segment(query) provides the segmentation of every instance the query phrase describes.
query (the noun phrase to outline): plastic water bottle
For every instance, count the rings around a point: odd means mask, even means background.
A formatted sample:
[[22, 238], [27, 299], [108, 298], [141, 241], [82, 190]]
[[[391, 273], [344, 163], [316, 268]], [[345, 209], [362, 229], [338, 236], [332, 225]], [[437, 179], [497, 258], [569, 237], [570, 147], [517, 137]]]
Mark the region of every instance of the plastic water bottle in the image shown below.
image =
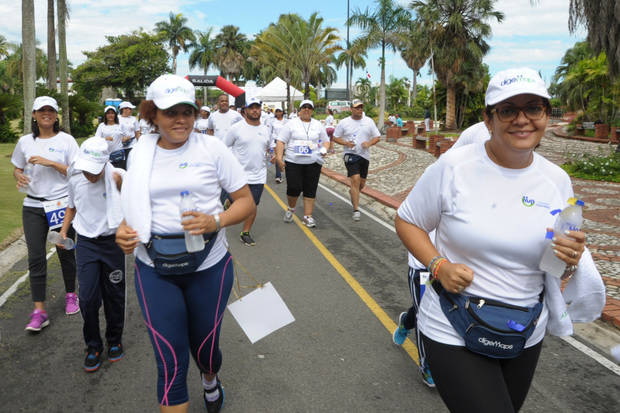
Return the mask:
[[30, 183], [32, 183], [34, 169], [34, 165], [31, 163], [27, 162], [23, 169], [23, 173], [29, 180], [29, 185], [22, 187], [21, 185], [18, 189], [18, 191], [23, 193], [27, 193], [30, 188]]
[[54, 231], [50, 231], [48, 234], [47, 238], [47, 242], [52, 244], [56, 244], [63, 245], [63, 246], [66, 250], [70, 250], [74, 248], [75, 244], [73, 240], [70, 238], [63, 239], [59, 233], [59, 232]]
[[[184, 231], [186, 248], [188, 252], [195, 252], [203, 250], [205, 246], [203, 236], [200, 234], [192, 234], [188, 231]], [[191, 211], [195, 211], [196, 209], [194, 202], [191, 196], [189, 191], [182, 191], [180, 194], [181, 198], [180, 203], [180, 210], [181, 216], [184, 212]], [[191, 215], [186, 217], [181, 217], [181, 220], [192, 219]]]
[[553, 237], [567, 237], [564, 231], [579, 231], [583, 221], [582, 210], [584, 202], [575, 198], [571, 198], [567, 201], [569, 205], [560, 211], [558, 210], [552, 211], [552, 214], [558, 214], [555, 222], [553, 231], [548, 231], [546, 235], [547, 244], [539, 265], [539, 269], [550, 275], [560, 278], [566, 269], [566, 263], [556, 256], [551, 245]]

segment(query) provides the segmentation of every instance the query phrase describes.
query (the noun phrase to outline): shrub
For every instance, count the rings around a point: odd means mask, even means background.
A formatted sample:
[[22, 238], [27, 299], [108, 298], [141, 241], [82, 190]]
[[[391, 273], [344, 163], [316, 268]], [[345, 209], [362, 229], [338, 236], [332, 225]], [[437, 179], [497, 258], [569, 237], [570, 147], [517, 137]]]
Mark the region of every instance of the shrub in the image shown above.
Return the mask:
[[611, 152], [607, 155], [599, 156], [589, 154], [573, 155], [573, 159], [561, 166], [572, 176], [587, 179], [616, 182], [620, 182], [620, 153]]
[[0, 143], [12, 143], [17, 141], [18, 137], [18, 135], [11, 129], [10, 125], [7, 121], [6, 123], [0, 124]]

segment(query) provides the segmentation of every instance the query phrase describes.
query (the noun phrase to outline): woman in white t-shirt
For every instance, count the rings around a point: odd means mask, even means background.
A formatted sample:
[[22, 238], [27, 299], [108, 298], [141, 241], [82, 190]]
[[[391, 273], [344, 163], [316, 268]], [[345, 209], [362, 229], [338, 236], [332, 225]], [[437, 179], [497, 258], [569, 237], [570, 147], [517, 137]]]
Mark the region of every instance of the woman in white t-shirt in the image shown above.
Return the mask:
[[[495, 412], [518, 411], [525, 400], [538, 360], [547, 323], [560, 318], [556, 305], [548, 299], [549, 294], [559, 292], [559, 279], [550, 280], [538, 267], [545, 245], [545, 230], [555, 222], [550, 210], [564, 207], [568, 198], [573, 196], [570, 179], [562, 169], [535, 153], [534, 149], [543, 137], [550, 112], [549, 96], [541, 77], [533, 70], [522, 68], [501, 71], [491, 79], [486, 93], [484, 118], [491, 135], [490, 140], [451, 150], [428, 168], [398, 210], [396, 221], [397, 233], [407, 248], [428, 270], [438, 288], [427, 288], [421, 302], [417, 321], [434, 381], [444, 402], [452, 412]], [[520, 307], [532, 307], [540, 301], [541, 295], [545, 291], [544, 305], [537, 323], [522, 352], [503, 359], [470, 351], [442, 310], [439, 294], [443, 288], [444, 292], [482, 297]], [[570, 239], [559, 236], [554, 237], [556, 256], [568, 264], [565, 278], [573, 275], [585, 248], [585, 234], [580, 231], [569, 231]], [[436, 229], [434, 246], [427, 234]]]
[[206, 134], [208, 127], [208, 121], [210, 114], [210, 108], [207, 106], [202, 106], [199, 113], [199, 117], [194, 124], [194, 131], [198, 133]]
[[108, 148], [110, 155], [110, 159], [115, 167], [125, 167], [125, 160], [122, 141], [123, 135], [118, 115], [117, 110], [114, 106], [107, 106], [104, 110], [104, 120], [99, 124], [95, 133], [95, 136], [105, 139], [108, 144]]
[[300, 105], [299, 116], [288, 121], [277, 138], [276, 149], [276, 161], [280, 167], [285, 170], [287, 181], [287, 192], [288, 208], [284, 216], [284, 222], [292, 222], [298, 197], [303, 191], [304, 212], [303, 223], [310, 228], [317, 226], [312, 214], [324, 156], [326, 155], [329, 142], [325, 129], [319, 121], [312, 118], [314, 108], [312, 100], [303, 100]]
[[328, 135], [330, 141], [329, 148], [329, 153], [334, 153], [334, 149], [333, 136], [335, 129], [335, 120], [333, 115], [333, 111], [331, 109], [327, 109], [328, 116], [325, 118], [324, 123], [327, 135]]
[[[219, 340], [222, 319], [233, 281], [232, 258], [228, 252], [224, 228], [242, 221], [256, 210], [243, 168], [221, 141], [192, 132], [197, 113], [194, 86], [187, 80], [175, 75], [162, 75], [149, 86], [146, 98], [140, 105], [141, 117], [157, 127], [158, 133], [141, 137], [131, 154], [121, 193], [121, 202], [125, 220], [119, 227], [116, 235], [117, 243], [126, 254], [136, 251], [136, 291], [153, 346], [158, 368], [158, 399], [161, 411], [186, 412], [188, 407], [187, 377], [190, 351], [200, 370], [207, 411], [218, 412], [223, 401], [223, 391], [217, 376], [222, 361]], [[188, 256], [187, 249], [174, 251], [182, 260], [193, 257], [193, 264], [188, 261], [160, 266], [152, 248], [154, 242], [168, 243], [184, 237], [184, 232], [204, 236], [207, 254], [205, 258], [198, 252]], [[181, 193], [187, 191], [194, 201], [194, 209], [184, 212], [180, 218]], [[225, 189], [234, 201], [225, 212], [218, 195]], [[177, 267], [176, 275], [166, 274]], [[184, 270], [192, 264], [196, 269]]]
[[275, 162], [275, 153], [276, 141], [282, 129], [287, 122], [283, 115], [283, 110], [280, 108], [275, 108], [275, 117], [271, 119], [269, 123], [270, 135], [270, 152], [272, 153], [272, 157], [271, 162], [275, 164], [275, 182], [279, 184], [282, 182], [282, 171], [279, 166], [277, 162]]
[[124, 158], [123, 163], [119, 166], [123, 169], [126, 169], [126, 164], [129, 154], [135, 143], [141, 135], [141, 131], [139, 123], [136, 117], [132, 115], [132, 112], [135, 107], [131, 102], [126, 101], [119, 103], [119, 112], [120, 110], [119, 122], [122, 134], [123, 158]]
[[[28, 195], [24, 198], [22, 214], [24, 232], [28, 251], [28, 261], [31, 295], [35, 306], [25, 330], [36, 332], [50, 324], [45, 309], [47, 264], [46, 255], [46, 242], [48, 231], [52, 229], [59, 231], [64, 213], [68, 192], [67, 170], [77, 153], [79, 148], [73, 137], [59, 130], [58, 107], [56, 100], [46, 95], [34, 99], [31, 129], [33, 133], [20, 137], [10, 160], [14, 166], [13, 174], [17, 182], [17, 188]], [[65, 287], [65, 312], [70, 315], [79, 312], [78, 298], [75, 292], [76, 267], [74, 250], [59, 249], [57, 252], [60, 260]], [[74, 240], [75, 233], [71, 227], [68, 234]]]

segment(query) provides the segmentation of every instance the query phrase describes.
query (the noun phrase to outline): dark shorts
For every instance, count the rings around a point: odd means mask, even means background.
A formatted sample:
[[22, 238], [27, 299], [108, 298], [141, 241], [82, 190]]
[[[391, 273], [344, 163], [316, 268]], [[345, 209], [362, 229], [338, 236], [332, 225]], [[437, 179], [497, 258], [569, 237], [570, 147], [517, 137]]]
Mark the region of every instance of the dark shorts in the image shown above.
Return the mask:
[[250, 190], [253, 198], [256, 205], [259, 205], [260, 200], [263, 192], [264, 186], [264, 184], [248, 184]]
[[303, 192], [304, 198], [315, 198], [320, 176], [322, 165], [318, 163], [308, 164], [298, 164], [286, 161], [285, 162], [285, 169], [287, 185], [287, 196], [298, 197]]
[[366, 179], [368, 174], [369, 164], [368, 160], [360, 156], [356, 156], [348, 162], [347, 161], [347, 155], [345, 155], [345, 166], [347, 170], [347, 176], [350, 177], [356, 175], [360, 175], [361, 179]]

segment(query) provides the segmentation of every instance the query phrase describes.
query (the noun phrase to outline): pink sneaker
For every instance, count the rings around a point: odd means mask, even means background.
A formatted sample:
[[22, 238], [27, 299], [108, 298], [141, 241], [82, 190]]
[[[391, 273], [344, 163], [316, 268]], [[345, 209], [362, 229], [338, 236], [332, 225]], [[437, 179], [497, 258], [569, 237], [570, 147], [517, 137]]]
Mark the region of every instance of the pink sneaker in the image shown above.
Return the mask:
[[67, 315], [75, 314], [79, 312], [80, 311], [79, 304], [79, 300], [76, 294], [74, 293], [67, 293], [66, 296], [66, 304], [65, 311]]
[[47, 313], [43, 310], [34, 310], [30, 315], [30, 321], [24, 330], [36, 332], [41, 331], [45, 327], [49, 325], [49, 321], [47, 315]]

